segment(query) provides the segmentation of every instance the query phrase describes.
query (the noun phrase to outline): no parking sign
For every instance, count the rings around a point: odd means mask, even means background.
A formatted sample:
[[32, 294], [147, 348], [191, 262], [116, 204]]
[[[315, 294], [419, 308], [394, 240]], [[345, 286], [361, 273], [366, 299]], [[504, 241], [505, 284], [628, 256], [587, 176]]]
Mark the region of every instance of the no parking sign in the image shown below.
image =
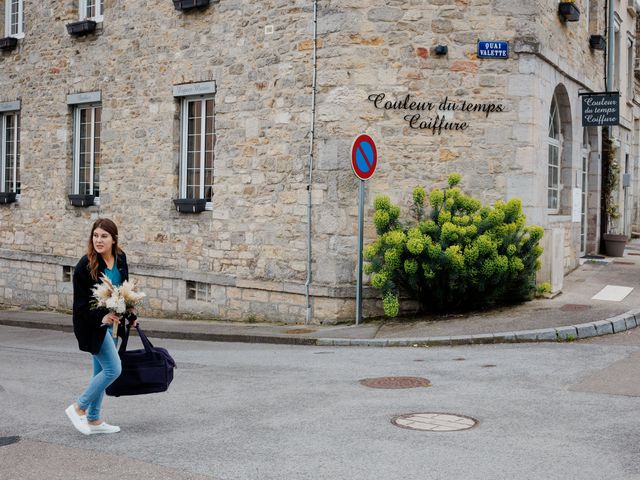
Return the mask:
[[351, 162], [353, 170], [356, 176], [362, 180], [366, 180], [370, 178], [375, 171], [377, 164], [377, 152], [375, 144], [371, 137], [365, 134], [360, 135], [354, 140], [351, 151]]
[[358, 227], [358, 256], [357, 277], [356, 300], [356, 325], [360, 324], [362, 313], [362, 283], [363, 261], [363, 225], [365, 193], [365, 180], [369, 179], [375, 171], [377, 164], [377, 151], [375, 143], [371, 137], [365, 134], [358, 135], [352, 144], [351, 153], [351, 164], [355, 175], [360, 179], [359, 186], [359, 204]]

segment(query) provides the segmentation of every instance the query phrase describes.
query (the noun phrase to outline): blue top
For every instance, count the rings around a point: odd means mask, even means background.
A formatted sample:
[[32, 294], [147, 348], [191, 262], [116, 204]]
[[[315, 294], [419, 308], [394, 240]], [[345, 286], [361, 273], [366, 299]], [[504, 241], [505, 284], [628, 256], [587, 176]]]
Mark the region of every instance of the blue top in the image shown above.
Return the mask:
[[106, 268], [105, 267], [104, 273], [114, 286], [117, 287], [121, 285], [122, 284], [122, 280], [121, 275], [117, 267], [115, 261], [112, 269]]

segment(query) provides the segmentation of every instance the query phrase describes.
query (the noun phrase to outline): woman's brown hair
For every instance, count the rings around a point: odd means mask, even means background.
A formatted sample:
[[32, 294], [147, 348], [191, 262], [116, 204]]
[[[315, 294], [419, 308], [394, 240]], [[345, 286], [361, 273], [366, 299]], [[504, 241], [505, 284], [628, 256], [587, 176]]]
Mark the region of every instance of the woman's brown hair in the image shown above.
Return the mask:
[[115, 258], [121, 251], [118, 244], [118, 230], [116, 224], [111, 220], [106, 218], [102, 218], [95, 221], [91, 230], [87, 247], [87, 255], [89, 262], [89, 271], [92, 278], [96, 281], [98, 280], [98, 273], [99, 267], [98, 254], [95, 249], [93, 243], [93, 236], [94, 232], [98, 227], [110, 234], [113, 239], [112, 253]]

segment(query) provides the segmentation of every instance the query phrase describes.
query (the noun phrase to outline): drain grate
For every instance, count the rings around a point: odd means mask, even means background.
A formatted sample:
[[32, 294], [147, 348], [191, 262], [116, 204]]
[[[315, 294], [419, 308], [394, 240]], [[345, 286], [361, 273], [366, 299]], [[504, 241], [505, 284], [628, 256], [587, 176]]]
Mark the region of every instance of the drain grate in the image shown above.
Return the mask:
[[626, 261], [619, 261], [615, 260], [617, 261], [613, 261], [614, 264], [619, 265], [635, 265], [635, 263]]
[[427, 387], [431, 386], [431, 382], [428, 379], [420, 377], [380, 377], [378, 378], [369, 378], [360, 380], [359, 383], [369, 388], [388, 389], [402, 389], [423, 387]]
[[0, 447], [10, 445], [16, 443], [20, 441], [20, 437], [18, 436], [8, 436], [4, 437], [0, 437]]
[[436, 432], [444, 432], [457, 431], [470, 429], [479, 423], [476, 419], [466, 416], [448, 413], [412, 413], [397, 416], [391, 419], [391, 423], [401, 428], [416, 430]]

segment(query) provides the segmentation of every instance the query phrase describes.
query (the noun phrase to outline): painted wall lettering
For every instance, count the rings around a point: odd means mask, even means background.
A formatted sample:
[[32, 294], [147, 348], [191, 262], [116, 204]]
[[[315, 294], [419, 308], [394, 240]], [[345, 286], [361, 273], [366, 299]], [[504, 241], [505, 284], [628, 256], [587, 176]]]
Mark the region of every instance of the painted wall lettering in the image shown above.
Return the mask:
[[376, 109], [416, 112], [404, 114], [403, 118], [412, 129], [429, 131], [434, 135], [449, 131], [465, 131], [469, 126], [468, 121], [456, 121], [446, 118], [445, 112], [483, 113], [485, 118], [494, 113], [500, 113], [505, 111], [504, 104], [491, 102], [483, 103], [476, 103], [465, 100], [453, 100], [446, 96], [438, 101], [425, 101], [408, 94], [402, 98], [391, 99], [384, 93], [369, 94], [368, 99]]

